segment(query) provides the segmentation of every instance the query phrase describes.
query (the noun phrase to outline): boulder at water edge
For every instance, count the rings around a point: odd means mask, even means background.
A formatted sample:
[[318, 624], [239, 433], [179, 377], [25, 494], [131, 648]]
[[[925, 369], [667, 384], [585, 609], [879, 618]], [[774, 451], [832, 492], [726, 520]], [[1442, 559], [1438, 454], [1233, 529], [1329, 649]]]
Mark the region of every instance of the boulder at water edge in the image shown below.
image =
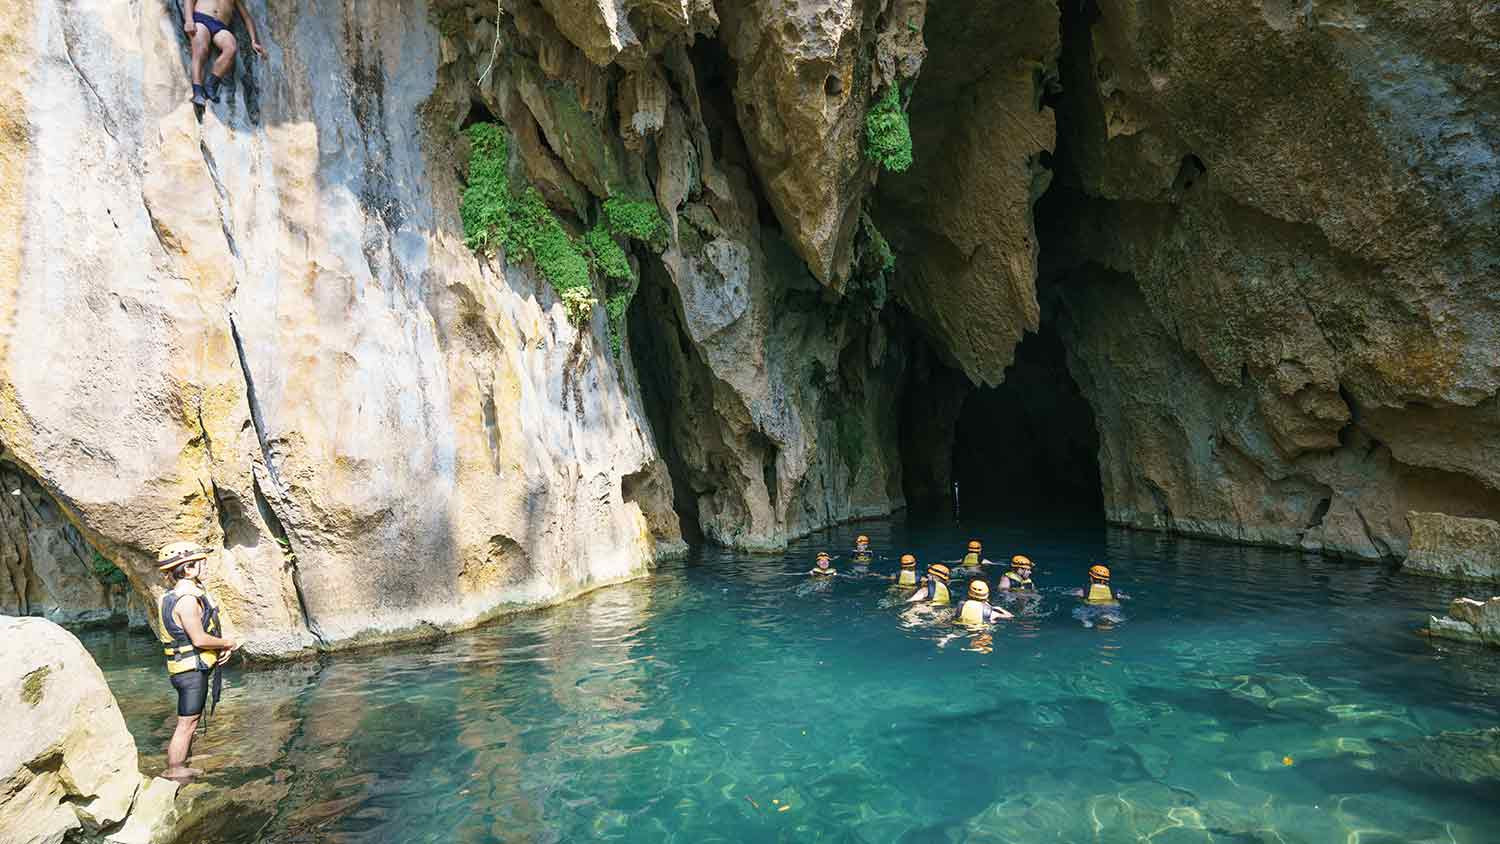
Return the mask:
[[45, 619], [0, 617], [0, 721], [7, 733], [0, 747], [0, 844], [54, 844], [71, 830], [105, 831], [126, 820], [144, 780], [138, 768], [136, 746], [102, 673], [75, 636]]
[[1455, 517], [1440, 513], [1409, 512], [1406, 517], [1411, 529], [1410, 549], [1402, 570], [1407, 572], [1472, 581], [1500, 582], [1500, 523], [1489, 519]]
[[1428, 630], [1432, 635], [1466, 641], [1482, 643], [1500, 647], [1500, 597], [1491, 597], [1486, 602], [1460, 596], [1452, 601], [1447, 617], [1430, 616]]

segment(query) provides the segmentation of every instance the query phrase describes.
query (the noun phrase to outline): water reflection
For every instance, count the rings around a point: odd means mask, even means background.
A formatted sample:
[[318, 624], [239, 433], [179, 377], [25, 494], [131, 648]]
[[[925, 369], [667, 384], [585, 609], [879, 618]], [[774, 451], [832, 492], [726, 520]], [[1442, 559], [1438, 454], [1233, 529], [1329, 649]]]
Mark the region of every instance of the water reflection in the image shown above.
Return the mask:
[[[599, 591], [567, 605], [433, 642], [257, 671], [234, 671], [218, 719], [198, 748], [211, 776], [197, 794], [238, 801], [240, 811], [207, 838], [238, 841], [909, 840], [1377, 840], [1485, 841], [1500, 822], [1500, 808], [1476, 795], [1500, 787], [1494, 653], [1423, 640], [1407, 632], [1446, 600], [1441, 586], [1386, 570], [1316, 557], [1098, 529], [860, 526], [875, 541], [877, 574], [892, 574], [902, 550], [936, 561], [979, 533], [994, 557], [1023, 551], [1036, 560], [1041, 594], [1012, 605], [1018, 617], [981, 634], [953, 629], [950, 609], [905, 608], [884, 580], [842, 577], [810, 590], [804, 573], [815, 550], [845, 548], [842, 532], [811, 538], [780, 559], [708, 552], [641, 582]], [[152, 644], [107, 636], [92, 641], [151, 766], [171, 728], [169, 693]], [[1127, 601], [1128, 622], [1082, 628], [1072, 596], [1090, 562], [1107, 558]]]

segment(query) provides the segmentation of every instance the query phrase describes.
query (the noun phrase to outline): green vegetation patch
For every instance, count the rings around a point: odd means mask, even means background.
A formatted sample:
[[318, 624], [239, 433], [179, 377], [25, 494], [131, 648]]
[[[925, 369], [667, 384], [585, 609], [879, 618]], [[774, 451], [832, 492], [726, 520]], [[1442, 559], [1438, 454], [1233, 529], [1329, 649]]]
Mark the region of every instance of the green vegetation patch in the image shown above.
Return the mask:
[[659, 249], [666, 234], [666, 225], [653, 200], [635, 200], [618, 197], [609, 197], [603, 204], [604, 216], [612, 232], [650, 245]]
[[590, 263], [581, 245], [573, 239], [533, 185], [519, 191], [513, 190], [508, 177], [509, 140], [504, 127], [491, 123], [475, 123], [466, 130], [471, 146], [468, 183], [461, 201], [460, 211], [464, 225], [466, 246], [477, 251], [492, 255], [497, 246], [505, 249], [508, 260], [531, 260], [540, 274], [558, 294], [574, 324], [586, 322], [592, 307]]
[[886, 93], [871, 106], [866, 118], [866, 156], [886, 170], [900, 172], [907, 170], [913, 162], [912, 142], [908, 118], [901, 104], [897, 87], [892, 85], [887, 87]]
[[863, 214], [861, 220], [861, 225], [867, 239], [867, 253], [881, 273], [888, 273], [894, 270], [896, 263], [895, 255], [887, 240], [875, 226], [868, 214]]
[[597, 302], [593, 295], [594, 271], [618, 288], [605, 301], [612, 353], [619, 357], [624, 316], [636, 287], [636, 276], [620, 239], [638, 240], [656, 249], [664, 249], [667, 227], [654, 201], [614, 197], [604, 200], [600, 222], [578, 239], [571, 236], [534, 186], [514, 187], [509, 180], [509, 138], [503, 125], [479, 122], [465, 129], [471, 145], [468, 181], [460, 205], [467, 247], [488, 255], [503, 247], [509, 260], [530, 260], [561, 298], [571, 322], [580, 325], [588, 321]]
[[91, 553], [90, 567], [93, 574], [99, 581], [107, 585], [123, 584], [127, 582], [126, 574], [96, 550]]
[[585, 244], [593, 260], [594, 267], [606, 278], [618, 280], [634, 280], [634, 275], [624, 249], [620, 246], [611, 232], [604, 225], [597, 225], [584, 236]]

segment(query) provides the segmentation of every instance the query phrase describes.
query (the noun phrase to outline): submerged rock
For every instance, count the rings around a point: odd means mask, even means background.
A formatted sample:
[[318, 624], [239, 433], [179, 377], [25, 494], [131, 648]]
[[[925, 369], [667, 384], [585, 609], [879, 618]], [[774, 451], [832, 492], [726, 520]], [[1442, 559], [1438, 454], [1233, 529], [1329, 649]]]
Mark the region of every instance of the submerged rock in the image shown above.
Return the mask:
[[1500, 647], [1500, 597], [1493, 597], [1483, 601], [1462, 597], [1452, 600], [1447, 617], [1429, 616], [1428, 631], [1435, 636], [1491, 645]]
[[1500, 581], [1500, 523], [1489, 519], [1461, 518], [1439, 513], [1410, 512], [1406, 515], [1411, 528], [1411, 542], [1403, 570], [1408, 572], [1462, 580], [1491, 582]]
[[[157, 818], [169, 812], [176, 785], [162, 780], [147, 782], [138, 769], [136, 745], [100, 670], [75, 636], [47, 620], [0, 617], [0, 722], [6, 725], [6, 740], [0, 744], [0, 842], [59, 842], [69, 831], [108, 832], [130, 815], [135, 826], [161, 829]], [[137, 792], [149, 795], [143, 802]]]

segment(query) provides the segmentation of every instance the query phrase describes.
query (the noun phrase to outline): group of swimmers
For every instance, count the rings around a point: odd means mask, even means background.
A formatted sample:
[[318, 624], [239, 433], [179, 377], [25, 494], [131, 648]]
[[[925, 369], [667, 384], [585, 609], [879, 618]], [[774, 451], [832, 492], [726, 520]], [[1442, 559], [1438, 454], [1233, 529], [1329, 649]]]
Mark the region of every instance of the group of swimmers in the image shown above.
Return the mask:
[[[955, 578], [969, 577], [965, 599], [957, 604], [954, 622], [969, 626], [978, 626], [1013, 617], [1011, 612], [990, 603], [991, 588], [984, 578], [984, 566], [998, 565], [983, 557], [983, 544], [976, 539], [969, 541], [965, 555], [954, 566], [944, 562], [928, 564], [926, 576], [918, 577], [916, 556], [909, 553], [901, 555], [899, 573], [889, 578], [896, 589], [911, 590], [905, 601], [909, 604], [925, 604], [935, 607], [952, 605], [951, 581]], [[1122, 596], [1110, 586], [1110, 570], [1102, 564], [1094, 564], [1089, 568], [1087, 585], [1070, 593], [1092, 606], [1115, 607]], [[1010, 566], [997, 580], [996, 591], [1018, 596], [1036, 593], [1037, 587], [1032, 578], [1034, 567], [1028, 556], [1017, 554], [1011, 558]], [[858, 535], [850, 555], [853, 576], [870, 576], [869, 567], [875, 558], [868, 536]], [[817, 554], [814, 568], [807, 573], [814, 578], [834, 577], [839, 574], [829, 553], [823, 550]]]

